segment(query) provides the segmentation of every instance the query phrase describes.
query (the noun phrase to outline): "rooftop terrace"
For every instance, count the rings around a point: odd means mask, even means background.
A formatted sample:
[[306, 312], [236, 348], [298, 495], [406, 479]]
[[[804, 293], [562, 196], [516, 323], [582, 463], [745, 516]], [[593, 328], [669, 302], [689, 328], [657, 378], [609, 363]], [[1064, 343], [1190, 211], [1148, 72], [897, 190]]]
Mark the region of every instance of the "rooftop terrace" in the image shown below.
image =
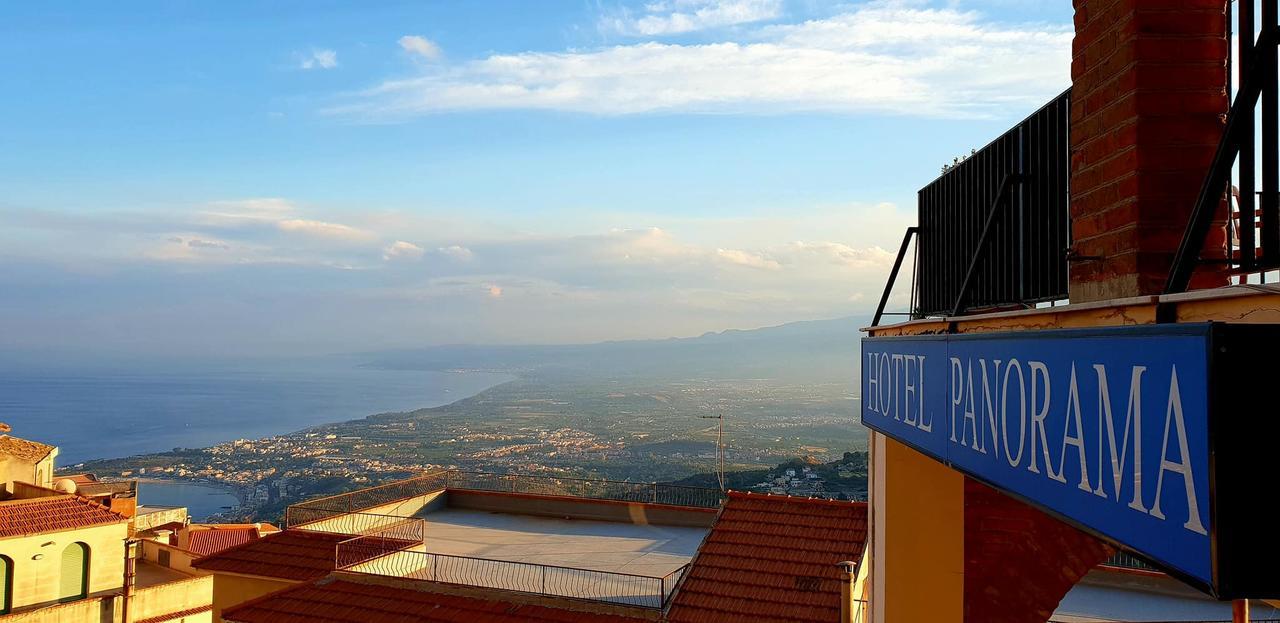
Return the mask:
[[[292, 506], [285, 517], [291, 534], [316, 533], [317, 555], [332, 556], [332, 569], [363, 575], [390, 577], [614, 603], [656, 609], [663, 607], [712, 525], [723, 494], [717, 490], [661, 485], [518, 475], [501, 475], [449, 470]], [[248, 548], [234, 548], [211, 559], [255, 557], [251, 550], [269, 546], [275, 537], [266, 537]], [[220, 565], [218, 561], [206, 559], [201, 565]]]

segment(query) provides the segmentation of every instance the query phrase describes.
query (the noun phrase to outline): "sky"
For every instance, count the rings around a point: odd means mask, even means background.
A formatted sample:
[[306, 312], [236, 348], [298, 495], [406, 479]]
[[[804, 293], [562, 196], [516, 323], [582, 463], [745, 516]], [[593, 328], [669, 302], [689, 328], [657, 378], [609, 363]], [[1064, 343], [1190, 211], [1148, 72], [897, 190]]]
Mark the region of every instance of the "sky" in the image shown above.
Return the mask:
[[915, 193], [956, 156], [986, 143], [1068, 86], [1072, 10], [1066, 0], [880, 0], [846, 3], [806, 0], [477, 0], [465, 2], [4, 2], [0, 15], [0, 350], [13, 353], [187, 357], [329, 353], [460, 343], [555, 343], [666, 337], [870, 313], [875, 305], [905, 227], [914, 223]]

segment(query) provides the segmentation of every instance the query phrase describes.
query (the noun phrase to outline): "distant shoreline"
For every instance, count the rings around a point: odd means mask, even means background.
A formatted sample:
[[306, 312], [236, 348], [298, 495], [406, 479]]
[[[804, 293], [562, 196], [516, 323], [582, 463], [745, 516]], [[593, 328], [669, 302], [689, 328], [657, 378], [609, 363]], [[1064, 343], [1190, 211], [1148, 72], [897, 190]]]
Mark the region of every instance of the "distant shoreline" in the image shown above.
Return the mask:
[[[141, 485], [146, 483], [192, 485], [203, 486], [224, 491], [237, 499], [237, 508], [247, 505], [250, 492], [250, 488], [214, 480], [178, 476], [146, 474], [138, 477], [111, 477], [110, 480], [135, 480]], [[487, 387], [469, 395], [461, 396], [450, 402], [432, 406], [420, 407], [398, 412], [407, 413], [427, 409], [444, 408], [481, 395], [496, 388], [518, 380], [522, 377], [508, 373], [501, 373], [512, 378]], [[319, 424], [273, 436], [286, 436], [304, 434], [318, 428], [358, 421], [386, 412], [380, 412], [338, 422]], [[162, 453], [158, 452], [136, 454], [123, 457], [100, 459], [92, 459], [76, 464], [76, 466], [103, 461], [123, 461]], [[72, 466], [65, 466], [58, 471], [63, 471]], [[233, 440], [225, 440], [218, 443], [226, 443]], [[455, 372], [464, 374], [467, 372]]]
[[[198, 425], [203, 431], [192, 435], [169, 435], [160, 431], [164, 446], [150, 448], [137, 446], [160, 444], [127, 442], [113, 452], [111, 448], [95, 448], [107, 452], [84, 457], [89, 445], [82, 437], [61, 439], [52, 433], [40, 433], [39, 428], [19, 418], [17, 423], [24, 424], [30, 438], [52, 442], [63, 449], [65, 461], [69, 453], [74, 460], [60, 464], [69, 469], [105, 462], [126, 461], [134, 458], [164, 454], [172, 448], [197, 449], [212, 447], [240, 438], [260, 439], [301, 434], [321, 427], [357, 421], [381, 414], [408, 412], [451, 405], [520, 378], [512, 373], [474, 370], [419, 371], [385, 370], [388, 372], [418, 372], [447, 377], [470, 377], [476, 381], [438, 384], [437, 388], [420, 396], [421, 403], [411, 397], [397, 404], [397, 400], [365, 400], [369, 392], [381, 389], [375, 385], [353, 383], [343, 401], [343, 413], [306, 421], [306, 417], [297, 417], [313, 406], [298, 402], [293, 414], [276, 423], [280, 428], [260, 425], [274, 419], [270, 407], [237, 409], [226, 428], [214, 431], [207, 423], [218, 415], [206, 404], [201, 410], [183, 414], [173, 413], [165, 414], [176, 424], [176, 433], [189, 426], [193, 433]], [[107, 414], [130, 405], [109, 405], [104, 408], [86, 402], [80, 408], [81, 413], [64, 414], [65, 417], [90, 417], [90, 410]], [[298, 384], [296, 375], [286, 378], [295, 389]], [[252, 427], [236, 426], [246, 421], [260, 424]], [[144, 409], [153, 403], [148, 402], [142, 405]], [[377, 374], [377, 369], [364, 369]]]

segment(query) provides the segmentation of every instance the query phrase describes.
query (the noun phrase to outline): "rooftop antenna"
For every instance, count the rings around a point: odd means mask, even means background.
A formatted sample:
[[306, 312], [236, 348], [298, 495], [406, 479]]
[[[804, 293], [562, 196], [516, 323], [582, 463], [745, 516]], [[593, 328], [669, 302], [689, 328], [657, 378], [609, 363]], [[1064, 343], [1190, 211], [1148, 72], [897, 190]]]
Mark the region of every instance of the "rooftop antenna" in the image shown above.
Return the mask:
[[698, 416], [702, 419], [714, 419], [718, 420], [717, 431], [717, 476], [720, 489], [723, 493], [725, 489], [725, 457], [723, 441], [723, 414], [711, 415]]

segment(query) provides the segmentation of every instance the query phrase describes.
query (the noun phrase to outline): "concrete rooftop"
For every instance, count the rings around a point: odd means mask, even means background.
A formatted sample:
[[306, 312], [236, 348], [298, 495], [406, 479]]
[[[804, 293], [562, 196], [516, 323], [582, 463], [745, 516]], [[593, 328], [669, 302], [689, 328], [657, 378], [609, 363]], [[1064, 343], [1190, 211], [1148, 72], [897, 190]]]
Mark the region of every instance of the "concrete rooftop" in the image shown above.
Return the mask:
[[142, 560], [138, 560], [135, 567], [136, 573], [135, 586], [140, 589], [181, 580], [189, 579], [193, 576], [168, 568]]
[[464, 509], [447, 508], [419, 515], [426, 520], [425, 551], [433, 553], [578, 568], [657, 577], [664, 576], [690, 561], [707, 532], [708, 528], [636, 524], [619, 522], [553, 518]]

